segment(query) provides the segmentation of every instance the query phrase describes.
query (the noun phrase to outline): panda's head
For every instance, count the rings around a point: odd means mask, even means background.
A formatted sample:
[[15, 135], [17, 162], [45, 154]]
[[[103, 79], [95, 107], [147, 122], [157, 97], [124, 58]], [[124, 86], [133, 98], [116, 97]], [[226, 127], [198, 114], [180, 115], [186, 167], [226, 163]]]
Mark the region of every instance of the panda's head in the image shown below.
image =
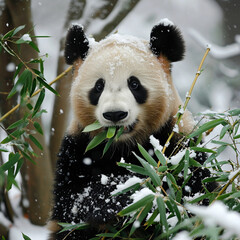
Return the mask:
[[97, 43], [89, 40], [85, 35], [82, 27], [78, 25], [72, 26], [67, 34], [65, 53], [66, 63], [74, 65], [73, 81], [71, 92], [71, 98], [74, 114], [74, 125], [83, 128], [97, 120], [101, 123], [103, 127], [114, 126], [124, 126], [124, 133], [121, 137], [122, 140], [135, 138], [139, 142], [160, 129], [171, 117], [175, 115], [181, 102], [177, 92], [172, 83], [171, 74], [171, 62], [178, 61], [183, 58], [184, 50], [184, 43], [181, 35], [178, 29], [169, 21], [164, 20], [152, 28], [149, 42], [138, 38], [114, 34], [103, 40]]

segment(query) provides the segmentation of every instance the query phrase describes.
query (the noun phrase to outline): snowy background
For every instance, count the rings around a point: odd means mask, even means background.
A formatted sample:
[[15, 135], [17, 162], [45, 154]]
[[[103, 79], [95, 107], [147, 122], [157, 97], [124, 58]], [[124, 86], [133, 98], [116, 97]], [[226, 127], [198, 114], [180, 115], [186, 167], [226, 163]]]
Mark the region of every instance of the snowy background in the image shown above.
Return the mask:
[[[184, 60], [173, 65], [173, 79], [183, 99], [195, 76], [199, 64], [205, 51], [204, 46], [209, 43], [219, 45], [223, 45], [225, 41], [225, 37], [222, 30], [223, 20], [223, 14], [220, 7], [212, 0], [160, 0], [142, 0], [126, 18], [122, 22], [117, 29], [119, 33], [132, 35], [147, 39], [149, 39], [150, 32], [154, 24], [163, 18], [167, 18], [174, 22], [182, 31], [186, 42], [186, 56]], [[204, 66], [204, 70], [198, 81], [189, 105], [190, 110], [196, 113], [209, 109], [219, 111], [223, 111], [235, 107], [239, 107], [239, 87], [240, 83], [239, 78], [239, 65], [238, 67], [225, 59], [220, 60], [215, 57], [208, 56]], [[52, 37], [38, 40], [39, 48], [42, 54], [48, 53], [48, 57], [45, 62], [45, 76], [49, 83], [56, 77], [57, 59], [58, 61], [60, 38], [67, 33], [63, 30], [63, 26], [68, 10], [69, 0], [56, 0], [52, 1], [46, 0], [32, 0], [33, 19], [36, 35], [47, 35]], [[46, 240], [47, 236], [47, 232], [46, 228], [31, 225], [25, 218], [18, 218], [14, 227], [11, 228], [10, 235], [10, 240], [22, 239], [21, 231], [33, 239], [31, 240]], [[20, 198], [19, 193], [11, 190], [10, 195], [13, 200], [13, 205], [16, 210]], [[47, 100], [43, 106], [50, 112], [52, 107], [52, 97], [49, 95]], [[44, 124], [48, 126], [50, 122], [46, 117]], [[98, 29], [97, 23], [96, 26], [92, 26], [91, 31]], [[234, 91], [232, 86], [237, 86]], [[88, 32], [89, 36], [92, 33]], [[201, 37], [205, 38], [202, 41]], [[219, 49], [214, 50], [219, 51]]]

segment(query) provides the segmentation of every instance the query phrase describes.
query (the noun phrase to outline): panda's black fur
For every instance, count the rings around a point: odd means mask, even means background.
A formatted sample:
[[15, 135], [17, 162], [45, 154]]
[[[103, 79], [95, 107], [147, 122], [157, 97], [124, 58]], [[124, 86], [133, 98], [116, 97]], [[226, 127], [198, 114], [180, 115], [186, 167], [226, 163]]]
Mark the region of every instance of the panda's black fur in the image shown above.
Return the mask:
[[[132, 202], [128, 194], [119, 195], [112, 197], [111, 192], [116, 189], [116, 184], [123, 183], [134, 174], [123, 168], [117, 166], [117, 162], [120, 162], [122, 158], [128, 163], [139, 165], [139, 162], [134, 155], [133, 152], [140, 156], [136, 141], [126, 142], [122, 141], [112, 145], [103, 157], [104, 142], [90, 151], [85, 152], [87, 146], [92, 138], [91, 134], [82, 132], [81, 126], [71, 134], [68, 134], [64, 137], [58, 157], [54, 190], [54, 202], [51, 219], [54, 226], [49, 240], [59, 240], [64, 238], [67, 233], [57, 233], [56, 226], [58, 222], [75, 223], [86, 222], [90, 224], [90, 228], [79, 231], [74, 231], [68, 235], [67, 239], [71, 240], [88, 239], [93, 238], [98, 232], [105, 231], [107, 224], [113, 224], [122, 223], [122, 219], [117, 217], [117, 213]], [[169, 59], [170, 62], [179, 60], [183, 57], [184, 51], [184, 44], [179, 30], [175, 27], [159, 24], [153, 28], [151, 35], [150, 48], [154, 55], [158, 56], [162, 54]], [[79, 58], [85, 60], [89, 50], [89, 43], [81, 27], [77, 26], [73, 26], [69, 31], [66, 42], [66, 48], [65, 52], [66, 62], [71, 64]], [[209, 170], [202, 168], [193, 168], [189, 169], [193, 172], [188, 184], [192, 192], [186, 192], [183, 188], [183, 195], [189, 196], [195, 193], [203, 191], [203, 186], [201, 180], [210, 176]], [[174, 116], [171, 116], [159, 129], [151, 133], [155, 138], [159, 140], [160, 144], [164, 145], [175, 124]], [[100, 85], [98, 87], [94, 86], [88, 93], [90, 104], [97, 105], [102, 89], [100, 84], [104, 84], [101, 78], [97, 81]], [[138, 104], [144, 104], [148, 98], [148, 91], [142, 85], [140, 93], [128, 86]], [[165, 154], [168, 158], [175, 150], [176, 146], [182, 138], [182, 135], [176, 133], [167, 148]], [[150, 134], [141, 144], [148, 151], [152, 151], [153, 147], [149, 141]], [[197, 153], [196, 160], [202, 164], [206, 159], [206, 155]], [[108, 177], [107, 182], [102, 183], [101, 179], [104, 174]], [[209, 184], [207, 187], [211, 192], [217, 186]], [[128, 85], [130, 85], [132, 80], [138, 81], [133, 77], [128, 79]], [[172, 31], [168, 31], [169, 26]], [[156, 42], [157, 38], [161, 42]], [[169, 41], [173, 42], [169, 46]]]

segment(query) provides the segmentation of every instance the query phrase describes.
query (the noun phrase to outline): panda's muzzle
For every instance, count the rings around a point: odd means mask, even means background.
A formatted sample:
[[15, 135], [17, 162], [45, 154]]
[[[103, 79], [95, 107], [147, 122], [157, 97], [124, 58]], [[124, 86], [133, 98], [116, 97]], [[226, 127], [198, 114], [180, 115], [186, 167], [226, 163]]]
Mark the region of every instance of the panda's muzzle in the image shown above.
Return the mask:
[[122, 111], [111, 111], [103, 113], [103, 117], [107, 120], [112, 122], [116, 124], [118, 122], [125, 119], [128, 115], [128, 112]]

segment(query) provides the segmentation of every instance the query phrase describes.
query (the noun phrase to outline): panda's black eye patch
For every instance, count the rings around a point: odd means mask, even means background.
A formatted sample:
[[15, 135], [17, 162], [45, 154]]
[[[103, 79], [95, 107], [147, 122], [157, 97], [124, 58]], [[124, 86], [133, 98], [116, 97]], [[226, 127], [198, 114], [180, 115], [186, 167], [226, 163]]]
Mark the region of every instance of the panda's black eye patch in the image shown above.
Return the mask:
[[103, 91], [104, 87], [104, 80], [102, 79], [98, 79], [96, 83], [95, 84], [95, 90], [100, 93]]
[[89, 99], [91, 104], [93, 105], [97, 105], [102, 92], [103, 92], [105, 83], [105, 81], [101, 78], [97, 80], [94, 86], [89, 92]]
[[140, 81], [137, 77], [133, 76], [131, 76], [128, 80], [128, 86], [133, 95], [138, 103], [141, 104], [145, 103], [147, 99], [148, 94], [146, 89], [142, 85]]
[[129, 78], [128, 81], [128, 85], [131, 90], [137, 90], [140, 86], [140, 81], [135, 77], [133, 76]]

